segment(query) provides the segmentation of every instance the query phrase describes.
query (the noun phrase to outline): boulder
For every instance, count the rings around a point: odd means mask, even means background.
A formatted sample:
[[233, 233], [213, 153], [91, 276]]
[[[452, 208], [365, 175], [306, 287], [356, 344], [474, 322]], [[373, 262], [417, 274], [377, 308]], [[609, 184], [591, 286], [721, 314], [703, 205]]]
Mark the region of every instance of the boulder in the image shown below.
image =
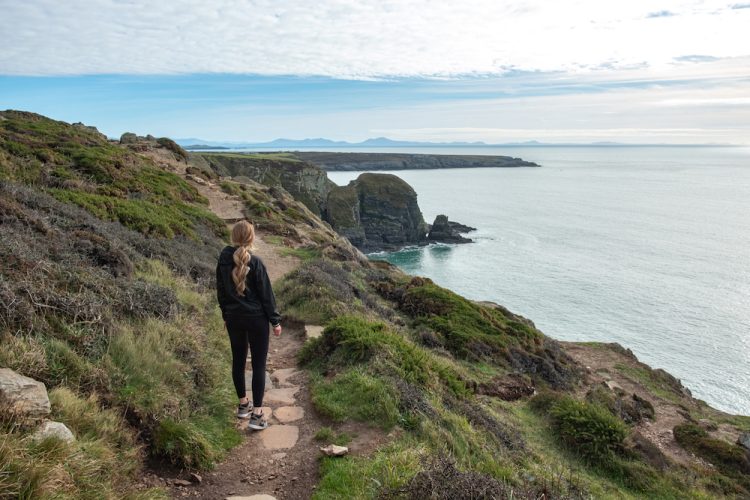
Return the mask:
[[59, 422], [49, 421], [45, 421], [34, 433], [31, 438], [35, 441], [41, 441], [50, 438], [56, 438], [64, 442], [69, 443], [74, 442], [76, 439], [72, 432], [68, 428], [65, 424]]
[[21, 375], [10, 369], [3, 367], [0, 371], [0, 398], [9, 409], [11, 413], [18, 417], [30, 419], [44, 419], [50, 412], [50, 403], [46, 389], [44, 384], [28, 377]]
[[465, 238], [460, 234], [475, 230], [476, 229], [458, 223], [449, 221], [447, 215], [438, 215], [431, 227], [427, 239], [434, 242], [453, 243], [469, 243], [473, 241], [469, 238]]
[[138, 142], [138, 136], [134, 133], [130, 132], [126, 132], [121, 135], [120, 139], [120, 143], [123, 144], [133, 144], [137, 142]]

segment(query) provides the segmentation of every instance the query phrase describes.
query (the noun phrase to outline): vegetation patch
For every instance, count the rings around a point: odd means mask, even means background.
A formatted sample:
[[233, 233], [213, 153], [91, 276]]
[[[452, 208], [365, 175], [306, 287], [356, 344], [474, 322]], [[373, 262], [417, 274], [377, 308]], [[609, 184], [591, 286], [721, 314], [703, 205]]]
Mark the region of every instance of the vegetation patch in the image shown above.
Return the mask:
[[627, 427], [622, 421], [600, 406], [582, 401], [578, 401], [569, 397], [563, 397], [550, 408], [550, 416], [555, 427], [556, 432], [566, 446], [578, 453], [586, 460], [592, 463], [611, 460], [613, 456], [622, 452], [623, 448], [623, 441], [627, 434]]
[[[715, 466], [723, 473], [732, 476], [750, 475], [750, 458], [747, 453], [741, 446], [711, 437], [706, 430], [697, 425], [690, 423], [685, 423], [675, 427], [673, 431], [675, 439], [682, 447], [703, 458]], [[750, 479], [744, 482], [750, 487]]]
[[321, 379], [314, 381], [312, 388], [313, 403], [320, 412], [334, 420], [340, 422], [349, 419], [371, 423], [386, 430], [392, 428], [397, 422], [399, 417], [397, 396], [394, 390], [382, 380], [357, 369], [351, 369], [328, 380]]

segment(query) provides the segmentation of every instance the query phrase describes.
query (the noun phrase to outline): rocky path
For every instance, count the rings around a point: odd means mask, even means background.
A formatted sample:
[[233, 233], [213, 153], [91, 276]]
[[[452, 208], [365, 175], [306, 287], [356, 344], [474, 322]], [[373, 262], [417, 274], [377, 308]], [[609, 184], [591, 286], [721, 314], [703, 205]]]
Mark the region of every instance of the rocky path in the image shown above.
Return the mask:
[[[318, 481], [317, 470], [320, 443], [314, 440], [315, 433], [324, 425], [315, 415], [309, 395], [307, 373], [296, 368], [296, 354], [304, 339], [304, 326], [291, 326], [286, 329], [280, 338], [272, 337], [269, 353], [267, 386], [264, 398], [264, 412], [269, 419], [269, 427], [263, 431], [254, 431], [247, 429], [247, 420], [238, 420], [236, 424], [246, 438], [242, 444], [231, 451], [227, 458], [214, 470], [203, 475], [201, 483], [188, 486], [171, 486], [171, 493], [174, 498], [232, 499], [237, 500], [301, 499], [310, 497]], [[245, 373], [249, 383], [251, 375], [249, 371]]]
[[[171, 497], [178, 498], [278, 500], [310, 498], [317, 482], [317, 459], [321, 443], [314, 440], [315, 433], [324, 425], [314, 414], [310, 397], [308, 373], [296, 369], [296, 355], [306, 337], [305, 326], [300, 324], [287, 324], [281, 337], [271, 337], [267, 367], [264, 412], [269, 421], [269, 427], [262, 431], [253, 431], [247, 428], [247, 421], [238, 419], [236, 425], [245, 437], [243, 443], [231, 451], [227, 458], [212, 471], [198, 476], [193, 475], [192, 480], [167, 481]], [[244, 217], [242, 201], [223, 192], [219, 186], [188, 174], [180, 173], [208, 199], [210, 209], [230, 225]], [[281, 255], [278, 248], [265, 242], [262, 234], [257, 234], [254, 251], [265, 263], [272, 282], [276, 282], [283, 276], [297, 267], [300, 262], [296, 257]], [[307, 331], [310, 336], [319, 336], [322, 328], [310, 326]], [[250, 388], [251, 371], [246, 371], [247, 387]], [[250, 369], [249, 358], [246, 369]]]

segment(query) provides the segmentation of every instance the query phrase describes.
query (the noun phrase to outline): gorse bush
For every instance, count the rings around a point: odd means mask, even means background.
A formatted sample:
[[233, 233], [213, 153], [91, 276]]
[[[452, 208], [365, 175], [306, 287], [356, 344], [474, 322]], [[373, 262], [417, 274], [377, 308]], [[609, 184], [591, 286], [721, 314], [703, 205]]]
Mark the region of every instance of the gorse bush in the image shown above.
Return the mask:
[[568, 397], [563, 397], [550, 408], [550, 416], [557, 433], [561, 440], [571, 449], [579, 454], [591, 463], [610, 460], [623, 449], [623, 441], [627, 434], [627, 427], [621, 420], [602, 407]]

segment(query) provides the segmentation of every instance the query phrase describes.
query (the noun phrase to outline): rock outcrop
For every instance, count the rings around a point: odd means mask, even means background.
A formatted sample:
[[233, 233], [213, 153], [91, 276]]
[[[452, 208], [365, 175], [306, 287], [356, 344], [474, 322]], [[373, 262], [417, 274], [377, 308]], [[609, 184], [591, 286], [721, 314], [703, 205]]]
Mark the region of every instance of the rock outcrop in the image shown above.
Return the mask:
[[33, 441], [40, 441], [50, 438], [55, 438], [69, 443], [75, 441], [75, 436], [63, 423], [46, 420], [51, 411], [50, 402], [46, 388], [43, 383], [22, 375], [8, 368], [0, 368], [0, 408], [5, 416], [31, 427], [39, 425], [32, 435]]
[[429, 241], [447, 243], [471, 243], [472, 240], [461, 235], [461, 233], [466, 233], [477, 229], [455, 222], [449, 221], [447, 215], [438, 215], [430, 228], [427, 238]]
[[297, 160], [264, 159], [250, 155], [217, 153], [219, 154], [191, 154], [191, 163], [197, 167], [208, 167], [220, 176], [239, 177], [245, 177], [268, 186], [280, 186], [290, 193], [295, 199], [301, 202], [316, 215], [320, 216], [324, 210], [329, 191], [337, 185], [327, 178], [326, 172], [312, 164]]
[[395, 175], [387, 174], [364, 173], [348, 185], [331, 189], [327, 201], [327, 208], [324, 217], [336, 231], [345, 236], [356, 246], [364, 251], [393, 250], [408, 245], [425, 243], [426, 226], [417, 202], [417, 195], [411, 186]]
[[50, 401], [44, 384], [28, 377], [21, 375], [10, 369], [2, 368], [0, 372], [0, 399], [13, 415], [20, 416], [26, 419], [41, 420], [50, 414]]

